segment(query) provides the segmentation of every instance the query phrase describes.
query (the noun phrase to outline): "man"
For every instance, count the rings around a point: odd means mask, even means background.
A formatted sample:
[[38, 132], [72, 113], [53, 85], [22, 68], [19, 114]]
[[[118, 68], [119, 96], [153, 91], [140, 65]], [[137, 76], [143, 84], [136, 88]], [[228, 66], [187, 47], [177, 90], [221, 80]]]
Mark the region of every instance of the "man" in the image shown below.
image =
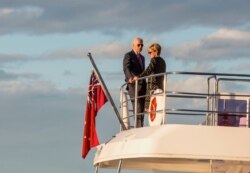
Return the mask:
[[[125, 76], [125, 80], [127, 83], [127, 88], [133, 107], [134, 111], [135, 109], [135, 99], [134, 101], [135, 93], [135, 83], [133, 80], [134, 77], [137, 76], [144, 71], [145, 67], [145, 59], [143, 55], [141, 55], [141, 52], [143, 48], [143, 39], [142, 39], [138, 37], [133, 40], [132, 45], [132, 50], [126, 53], [123, 60], [123, 69]], [[144, 117], [143, 113], [144, 111], [144, 107], [145, 97], [137, 99], [137, 113], [140, 115], [137, 115], [137, 122], [136, 127], [143, 127]], [[138, 88], [137, 92], [138, 96], [144, 96], [146, 93], [146, 81], [145, 79], [143, 80], [139, 80], [138, 83]]]

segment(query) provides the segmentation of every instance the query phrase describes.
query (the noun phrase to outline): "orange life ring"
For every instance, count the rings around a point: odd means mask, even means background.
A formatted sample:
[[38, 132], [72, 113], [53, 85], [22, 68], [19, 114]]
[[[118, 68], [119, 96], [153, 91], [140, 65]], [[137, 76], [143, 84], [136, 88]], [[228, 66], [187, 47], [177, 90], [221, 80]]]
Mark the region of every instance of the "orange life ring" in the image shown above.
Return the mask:
[[158, 89], [154, 91], [154, 95], [152, 95], [150, 99], [149, 111], [148, 122], [149, 120], [149, 125], [152, 126], [160, 125], [164, 123], [163, 121], [164, 117], [164, 113], [163, 109], [165, 108], [165, 101], [164, 99], [165, 95], [164, 95], [162, 90], [160, 89]]
[[154, 120], [156, 116], [157, 102], [156, 97], [154, 97], [151, 102], [150, 107], [150, 120], [153, 121], [154, 121]]

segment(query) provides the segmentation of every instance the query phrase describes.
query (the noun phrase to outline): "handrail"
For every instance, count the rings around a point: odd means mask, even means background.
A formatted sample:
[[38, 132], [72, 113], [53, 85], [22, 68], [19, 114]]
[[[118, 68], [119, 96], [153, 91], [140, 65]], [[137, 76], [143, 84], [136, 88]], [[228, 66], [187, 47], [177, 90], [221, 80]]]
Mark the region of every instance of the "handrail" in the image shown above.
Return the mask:
[[[234, 114], [236, 116], [242, 115], [246, 115], [247, 126], [249, 127], [249, 119], [250, 115], [249, 111], [250, 107], [249, 103], [250, 101], [250, 93], [245, 93], [247, 94], [242, 93], [226, 92], [219, 88], [219, 82], [225, 81], [236, 82], [250, 82], [250, 74], [242, 74], [220, 73], [197, 72], [175, 71], [169, 71], [169, 72], [152, 75], [139, 78], [135, 82], [135, 87], [137, 88], [138, 81], [141, 80], [147, 79], [151, 77], [164, 76], [164, 102], [164, 106], [163, 110], [148, 112], [140, 113], [143, 114], [147, 114], [160, 112], [164, 112], [164, 116], [163, 121], [165, 124], [165, 117], [169, 115], [196, 115], [205, 116], [206, 125], [218, 125], [219, 115], [225, 112], [219, 110], [218, 103], [219, 105], [218, 99], [225, 98], [232, 98], [234, 99], [239, 97], [246, 100], [248, 105], [246, 111], [236, 111], [226, 112], [230, 115]], [[204, 86], [204, 90], [207, 86], [207, 92], [194, 92], [179, 90], [170, 90], [169, 87], [170, 87], [169, 78], [175, 77], [176, 75], [179, 82], [180, 78], [177, 76], [183, 77], [188, 76], [200, 76], [205, 78], [204, 81], [207, 80], [207, 84]], [[177, 99], [182, 99], [198, 100], [206, 105], [206, 109], [198, 109], [200, 110], [185, 108], [173, 108], [169, 107], [169, 103], [170, 103]], [[136, 94], [134, 98], [130, 98], [125, 101], [129, 102], [133, 99], [135, 99], [135, 105], [138, 98], [146, 97], [147, 95], [142, 96], [138, 96], [136, 91]], [[121, 91], [125, 93], [126, 82], [121, 87]], [[134, 114], [127, 116], [130, 118], [138, 115], [134, 109]], [[191, 101], [184, 101], [185, 104], [183, 106], [191, 104]], [[152, 94], [151, 97], [157, 96], [161, 94]], [[214, 89], [210, 90], [212, 86]], [[136, 124], [136, 117], [134, 120]], [[127, 112], [131, 113], [131, 110]], [[123, 104], [121, 101], [121, 105]]]
[[210, 72], [212, 73], [206, 72], [194, 72], [178, 71], [169, 71], [171, 72], [166, 72], [166, 74], [180, 74], [193, 75], [197, 75], [212, 76], [234, 76], [238, 77], [236, 76], [241, 77], [250, 77], [250, 74], [241, 74], [225, 73], [214, 73]]

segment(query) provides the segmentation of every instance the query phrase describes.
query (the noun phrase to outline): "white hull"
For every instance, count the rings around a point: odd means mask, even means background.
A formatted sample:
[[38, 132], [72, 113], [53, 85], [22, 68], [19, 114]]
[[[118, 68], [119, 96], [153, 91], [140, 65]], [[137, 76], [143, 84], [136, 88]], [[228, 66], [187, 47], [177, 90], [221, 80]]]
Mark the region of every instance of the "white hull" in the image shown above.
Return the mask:
[[107, 143], [99, 146], [94, 160], [94, 164], [104, 168], [117, 168], [119, 160], [123, 160], [122, 165], [122, 169], [145, 170], [176, 171], [187, 172], [222, 172], [220, 171], [236, 173], [238, 172], [245, 173], [250, 173], [250, 128], [223, 127], [215, 126], [187, 125], [173, 125], [169, 124], [160, 126], [137, 128], [120, 132], [118, 135]]

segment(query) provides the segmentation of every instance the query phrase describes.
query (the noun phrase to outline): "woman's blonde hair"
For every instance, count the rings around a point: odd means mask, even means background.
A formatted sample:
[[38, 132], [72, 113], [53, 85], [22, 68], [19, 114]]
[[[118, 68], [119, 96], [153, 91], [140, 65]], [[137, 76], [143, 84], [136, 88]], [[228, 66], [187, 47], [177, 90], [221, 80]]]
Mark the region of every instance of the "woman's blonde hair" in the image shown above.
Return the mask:
[[150, 45], [148, 49], [149, 52], [150, 50], [158, 53], [156, 54], [159, 55], [161, 54], [161, 47], [158, 43], [154, 43]]

